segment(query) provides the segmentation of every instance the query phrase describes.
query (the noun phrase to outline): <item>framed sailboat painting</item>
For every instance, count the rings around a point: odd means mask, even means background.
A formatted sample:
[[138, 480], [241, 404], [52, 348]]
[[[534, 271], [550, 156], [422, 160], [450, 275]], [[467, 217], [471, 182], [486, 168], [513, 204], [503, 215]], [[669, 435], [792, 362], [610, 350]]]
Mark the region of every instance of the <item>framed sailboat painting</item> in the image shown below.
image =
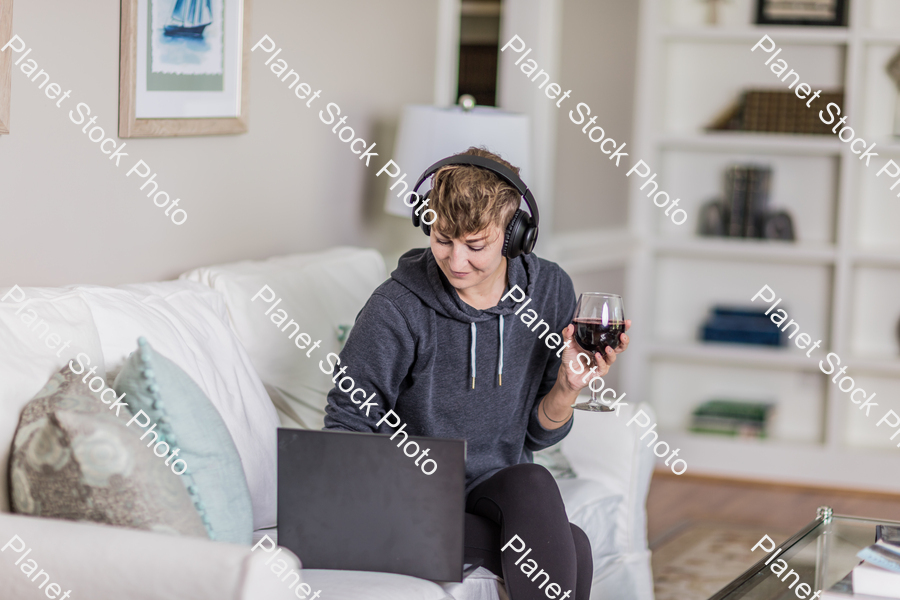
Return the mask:
[[249, 0], [121, 0], [119, 137], [157, 137], [243, 133], [247, 131], [248, 102], [249, 28]]

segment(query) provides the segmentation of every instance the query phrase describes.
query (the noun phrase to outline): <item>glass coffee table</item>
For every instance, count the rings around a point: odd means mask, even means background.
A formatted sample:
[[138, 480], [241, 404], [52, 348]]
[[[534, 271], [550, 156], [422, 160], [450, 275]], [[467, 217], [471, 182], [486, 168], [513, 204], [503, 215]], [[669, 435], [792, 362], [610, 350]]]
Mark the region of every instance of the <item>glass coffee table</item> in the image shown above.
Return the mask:
[[[788, 540], [775, 547], [784, 549], [776, 558], [783, 558], [793, 570], [800, 574], [800, 582], [808, 583], [814, 591], [806, 597], [812, 598], [817, 590], [851, 597], [852, 591], [849, 581], [842, 581], [861, 560], [855, 555], [862, 549], [874, 543], [876, 538], [876, 525], [900, 526], [900, 522], [860, 518], [833, 514], [830, 507], [819, 507], [816, 519], [810, 523]], [[793, 576], [785, 583], [764, 563], [773, 553], [767, 553], [752, 567], [708, 600], [797, 600], [796, 589], [789, 589], [788, 584], [794, 580]]]

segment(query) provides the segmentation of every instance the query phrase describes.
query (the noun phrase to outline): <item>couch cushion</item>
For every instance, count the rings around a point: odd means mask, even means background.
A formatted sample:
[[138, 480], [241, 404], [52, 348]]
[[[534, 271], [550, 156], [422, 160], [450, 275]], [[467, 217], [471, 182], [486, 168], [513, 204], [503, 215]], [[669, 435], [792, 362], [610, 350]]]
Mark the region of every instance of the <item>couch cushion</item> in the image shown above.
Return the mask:
[[[151, 531], [207, 537], [206, 531], [180, 478], [140, 440], [140, 430], [128, 427], [128, 411], [109, 410], [111, 391], [101, 398], [102, 387], [88, 388], [96, 379], [86, 382], [67, 365], [54, 375], [23, 411], [16, 434], [10, 469], [13, 506], [17, 512], [43, 517], [96, 522]], [[101, 384], [103, 377], [95, 376]]]
[[323, 590], [322, 598], [329, 600], [390, 600], [444, 600], [449, 598], [438, 584], [418, 578], [402, 575], [374, 572], [304, 569], [302, 573], [304, 582], [308, 583], [314, 590]]
[[21, 410], [46, 383], [51, 376], [80, 352], [86, 353], [99, 368], [98, 373], [104, 374], [103, 357], [96, 328], [89, 308], [77, 292], [45, 288], [25, 288], [21, 292], [8, 289], [0, 290], [0, 386], [0, 511], [9, 512], [8, 473], [9, 455]]
[[[184, 279], [201, 282], [224, 294], [232, 324], [277, 406], [283, 425], [319, 429], [324, 426], [324, 410], [327, 394], [334, 384], [318, 367], [319, 361], [330, 352], [338, 353], [359, 311], [373, 291], [386, 277], [383, 259], [377, 251], [343, 247], [319, 253], [294, 255], [201, 268], [182, 275]], [[270, 320], [281, 309], [301, 326], [299, 331], [322, 343], [310, 359], [287, 335], [295, 331], [284, 332]], [[264, 314], [277, 300], [265, 304], [268, 293], [253, 300], [266, 285], [281, 301], [270, 315]]]
[[189, 376], [173, 362], [155, 351], [144, 338], [139, 338], [139, 349], [131, 355], [117, 377], [114, 386], [117, 393], [125, 393], [128, 410], [139, 419], [133, 424], [149, 433], [155, 424], [159, 429], [150, 433], [148, 437], [161, 436], [158, 443], [165, 444], [166, 454], [177, 449], [184, 466], [179, 465], [178, 469], [195, 498], [197, 507], [210, 531], [210, 539], [250, 545], [253, 529], [252, 505], [240, 458], [227, 428], [215, 407]]
[[[179, 538], [175, 544], [171, 537], [143, 531], [92, 524], [1, 514], [0, 519], [0, 548], [16, 535], [15, 548], [24, 546], [31, 551], [22, 564], [32, 559], [64, 589], [72, 591], [69, 600], [297, 600], [297, 596], [271, 572], [266, 556], [240, 545], [216, 543], [198, 538]], [[4, 599], [39, 600], [46, 597], [15, 563], [24, 551], [11, 560], [13, 546], [0, 556], [0, 580]], [[296, 565], [296, 558], [290, 557], [291, 567]], [[321, 600], [329, 600], [323, 593]]]
[[143, 336], [162, 354], [180, 367], [200, 388], [219, 412], [237, 448], [251, 496], [255, 528], [270, 526], [276, 523], [276, 435], [278, 417], [247, 355], [228, 324], [225, 302], [221, 295], [205, 286], [185, 281], [128, 285], [115, 288], [84, 286], [75, 288], [90, 307], [102, 343], [104, 359], [111, 373], [116, 374], [135, 347], [137, 338]]

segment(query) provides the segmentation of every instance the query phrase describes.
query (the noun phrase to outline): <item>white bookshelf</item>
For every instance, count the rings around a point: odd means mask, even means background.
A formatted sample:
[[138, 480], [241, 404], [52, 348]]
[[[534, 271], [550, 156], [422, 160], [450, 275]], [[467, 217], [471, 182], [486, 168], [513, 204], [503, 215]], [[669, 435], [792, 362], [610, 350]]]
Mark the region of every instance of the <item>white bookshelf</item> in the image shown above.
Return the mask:
[[[677, 227], [638, 189], [643, 180], [630, 181], [629, 229], [634, 243], [627, 270], [628, 315], [638, 324], [624, 369], [625, 386], [633, 398], [650, 400], [657, 413], [661, 438], [681, 448], [690, 473], [900, 492], [900, 450], [887, 427], [875, 424], [889, 407], [900, 413], [900, 349], [895, 331], [900, 314], [900, 201], [876, 173], [888, 157], [900, 163], [900, 138], [892, 137], [897, 92], [883, 67], [900, 46], [900, 3], [896, 0], [849, 0], [849, 27], [754, 26], [754, 0], [720, 2], [720, 25], [705, 25], [706, 3], [698, 0], [641, 0], [641, 9], [633, 159], [643, 158], [658, 174], [659, 187], [678, 199], [691, 218]], [[766, 57], [749, 49], [766, 33], [784, 50], [779, 54], [815, 89], [844, 89], [843, 112], [859, 136], [878, 145], [879, 157], [866, 169], [845, 144], [831, 137], [708, 131], [703, 129], [745, 89], [788, 90], [764, 64]], [[696, 236], [700, 206], [722, 193], [724, 169], [733, 162], [771, 165], [773, 173], [770, 207], [788, 210], [795, 221], [796, 243]], [[809, 335], [824, 342], [809, 358], [797, 347], [774, 349], [698, 342], [697, 332], [713, 304], [749, 304], [750, 297], [767, 284], [784, 300], [782, 305]], [[775, 401], [778, 409], [767, 440], [742, 440], [689, 433], [690, 415], [695, 406], [714, 398]], [[828, 351], [837, 352], [860, 388], [877, 393], [878, 407], [868, 419], [817, 367]]]

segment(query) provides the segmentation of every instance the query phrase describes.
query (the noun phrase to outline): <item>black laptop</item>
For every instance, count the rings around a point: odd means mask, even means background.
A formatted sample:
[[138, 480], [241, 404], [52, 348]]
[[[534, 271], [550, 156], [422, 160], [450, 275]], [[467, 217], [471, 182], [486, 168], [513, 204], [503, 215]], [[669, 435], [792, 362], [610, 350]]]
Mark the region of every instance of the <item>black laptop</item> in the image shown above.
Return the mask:
[[278, 428], [278, 544], [293, 551], [301, 560], [304, 568], [392, 572], [438, 581], [462, 581], [464, 562], [464, 533], [465, 441], [409, 436], [422, 449], [427, 448], [437, 467], [429, 476], [415, 463], [416, 455], [408, 457], [388, 435]]

